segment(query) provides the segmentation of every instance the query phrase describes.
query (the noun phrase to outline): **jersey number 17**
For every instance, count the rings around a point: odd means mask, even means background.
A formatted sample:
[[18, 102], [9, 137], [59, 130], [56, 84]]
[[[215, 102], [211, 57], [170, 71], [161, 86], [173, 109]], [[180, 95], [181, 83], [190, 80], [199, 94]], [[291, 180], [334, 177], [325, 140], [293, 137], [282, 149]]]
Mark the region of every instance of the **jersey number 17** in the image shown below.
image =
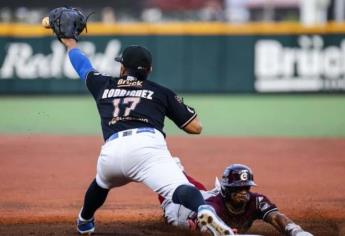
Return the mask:
[[[134, 110], [139, 103], [140, 102], [140, 98], [138, 97], [127, 97], [123, 98], [117, 98], [113, 100], [114, 109], [113, 116], [113, 117], [124, 116], [128, 116], [132, 110]], [[123, 114], [120, 114], [121, 113]]]

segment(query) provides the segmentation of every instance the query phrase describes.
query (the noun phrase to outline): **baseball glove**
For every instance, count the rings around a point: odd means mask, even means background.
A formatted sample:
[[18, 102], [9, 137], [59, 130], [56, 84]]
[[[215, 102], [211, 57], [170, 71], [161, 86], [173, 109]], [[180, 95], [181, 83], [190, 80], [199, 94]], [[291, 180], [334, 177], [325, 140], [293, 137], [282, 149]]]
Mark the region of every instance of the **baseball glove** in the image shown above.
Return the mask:
[[75, 8], [67, 7], [61, 7], [53, 9], [49, 13], [49, 24], [56, 36], [61, 42], [61, 38], [72, 38], [78, 41], [79, 36], [85, 28], [87, 32], [86, 24], [88, 18], [91, 14], [86, 17], [81, 11]]

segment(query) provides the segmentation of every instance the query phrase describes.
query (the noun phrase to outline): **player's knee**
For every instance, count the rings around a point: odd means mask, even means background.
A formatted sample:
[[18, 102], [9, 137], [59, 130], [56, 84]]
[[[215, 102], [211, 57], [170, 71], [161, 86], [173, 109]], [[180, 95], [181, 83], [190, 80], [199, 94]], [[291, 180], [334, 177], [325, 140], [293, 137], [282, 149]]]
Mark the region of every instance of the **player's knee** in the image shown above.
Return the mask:
[[195, 186], [186, 184], [185, 184], [178, 186], [175, 190], [172, 197], [172, 201], [177, 204], [181, 204], [185, 206], [190, 209], [195, 210], [199, 205], [204, 204], [204, 200], [200, 192]]
[[175, 190], [172, 196], [172, 201], [175, 203], [180, 204], [181, 199], [183, 199], [188, 196], [189, 192], [193, 191], [192, 189], [193, 187], [189, 185], [185, 184], [181, 184], [183, 185], [178, 186]]

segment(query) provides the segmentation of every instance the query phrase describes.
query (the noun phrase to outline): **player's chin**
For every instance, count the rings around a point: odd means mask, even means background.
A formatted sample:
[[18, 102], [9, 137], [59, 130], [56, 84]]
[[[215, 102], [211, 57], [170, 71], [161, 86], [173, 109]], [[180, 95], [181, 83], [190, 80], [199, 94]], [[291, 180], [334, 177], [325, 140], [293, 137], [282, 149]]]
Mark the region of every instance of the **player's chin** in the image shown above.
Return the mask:
[[235, 204], [242, 205], [247, 203], [249, 201], [245, 199], [237, 199], [233, 202], [235, 202]]
[[240, 194], [242, 195], [238, 195], [233, 198], [233, 201], [239, 204], [244, 204], [248, 202], [250, 197], [249, 194]]

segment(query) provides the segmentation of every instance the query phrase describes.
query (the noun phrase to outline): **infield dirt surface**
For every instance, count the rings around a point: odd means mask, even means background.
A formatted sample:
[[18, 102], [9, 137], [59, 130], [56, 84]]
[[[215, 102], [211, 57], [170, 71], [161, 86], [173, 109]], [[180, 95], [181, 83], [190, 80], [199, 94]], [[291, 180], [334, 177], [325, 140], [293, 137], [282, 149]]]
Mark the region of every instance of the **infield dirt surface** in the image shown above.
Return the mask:
[[[189, 174], [202, 182], [209, 188], [213, 188], [215, 176], [220, 177], [225, 167], [233, 163], [242, 163], [250, 166], [254, 172], [255, 181], [258, 185], [253, 191], [263, 193], [276, 203], [279, 209], [307, 230], [316, 235], [328, 236], [345, 235], [345, 139], [326, 138], [246, 138], [212, 137], [188, 137], [182, 136], [167, 138], [168, 145], [173, 155], [179, 156], [186, 170]], [[82, 204], [85, 191], [95, 175], [97, 158], [102, 141], [99, 137], [89, 136], [0, 135], [0, 235], [77, 235], [75, 228], [75, 219]], [[164, 224], [156, 194], [140, 183], [132, 183], [128, 185], [111, 191], [105, 204], [96, 214], [96, 235], [199, 235], [188, 231], [178, 229]], [[280, 235], [270, 226], [263, 223], [256, 223], [249, 232], [264, 235]]]

